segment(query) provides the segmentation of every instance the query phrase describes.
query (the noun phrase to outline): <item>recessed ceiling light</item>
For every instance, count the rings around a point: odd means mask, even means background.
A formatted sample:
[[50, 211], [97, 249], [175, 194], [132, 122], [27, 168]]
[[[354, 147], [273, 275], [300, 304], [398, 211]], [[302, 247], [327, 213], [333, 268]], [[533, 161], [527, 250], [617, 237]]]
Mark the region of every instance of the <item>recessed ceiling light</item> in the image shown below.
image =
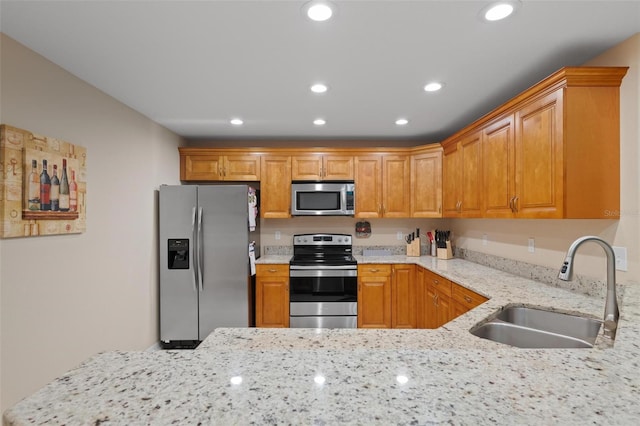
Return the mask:
[[328, 87], [324, 84], [318, 83], [311, 86], [311, 91], [315, 93], [325, 93], [328, 89]]
[[307, 3], [302, 7], [309, 19], [320, 22], [325, 21], [331, 18], [333, 14], [334, 10], [334, 6], [330, 3], [326, 1], [312, 1]]
[[326, 120], [322, 119], [323, 118], [318, 118], [313, 121], [313, 124], [317, 126], [322, 126], [326, 124]]
[[396, 125], [401, 126], [407, 125], [409, 121], [408, 120], [404, 118], [399, 118], [401, 119], [397, 119], [395, 122]]
[[443, 84], [438, 82], [433, 82], [429, 83], [424, 86], [424, 90], [428, 92], [434, 92], [440, 90], [443, 86]]
[[233, 118], [235, 119], [231, 119], [230, 122], [232, 125], [239, 126], [243, 124], [243, 120], [238, 118]]
[[482, 9], [481, 16], [487, 21], [496, 21], [504, 19], [511, 15], [515, 12], [519, 5], [519, 1], [502, 1], [489, 4], [489, 5]]

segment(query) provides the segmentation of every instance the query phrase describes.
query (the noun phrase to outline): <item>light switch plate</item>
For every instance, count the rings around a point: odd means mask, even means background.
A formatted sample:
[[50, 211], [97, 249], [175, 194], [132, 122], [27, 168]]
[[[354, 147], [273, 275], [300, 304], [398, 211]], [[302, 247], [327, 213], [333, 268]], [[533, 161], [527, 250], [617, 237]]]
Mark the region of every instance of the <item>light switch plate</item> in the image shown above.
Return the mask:
[[488, 242], [488, 238], [487, 234], [483, 234], [482, 237], [482, 244], [483, 246], [487, 246]]
[[401, 241], [402, 239], [403, 241], [404, 235], [402, 231], [398, 231], [397, 234], [397, 240]]
[[535, 242], [534, 238], [529, 238], [528, 241], [528, 252], [530, 253], [534, 253], [535, 251]]
[[275, 234], [275, 240], [280, 240], [281, 238], [281, 233], [280, 231], [276, 231]]
[[623, 271], [628, 271], [627, 262], [627, 247], [622, 247], [612, 246], [615, 256], [615, 260], [616, 270]]

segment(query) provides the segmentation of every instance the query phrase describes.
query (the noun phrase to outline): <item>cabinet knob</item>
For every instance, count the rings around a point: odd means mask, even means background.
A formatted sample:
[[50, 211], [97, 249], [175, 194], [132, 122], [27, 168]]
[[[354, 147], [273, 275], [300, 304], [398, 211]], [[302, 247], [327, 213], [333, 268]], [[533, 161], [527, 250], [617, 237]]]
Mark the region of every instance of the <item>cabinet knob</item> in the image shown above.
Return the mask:
[[464, 296], [464, 300], [468, 303], [472, 303], [472, 299], [468, 296]]
[[273, 273], [277, 272], [277, 270], [275, 269], [269, 269], [268, 272]]
[[375, 273], [379, 272], [379, 269], [369, 269], [370, 272]]

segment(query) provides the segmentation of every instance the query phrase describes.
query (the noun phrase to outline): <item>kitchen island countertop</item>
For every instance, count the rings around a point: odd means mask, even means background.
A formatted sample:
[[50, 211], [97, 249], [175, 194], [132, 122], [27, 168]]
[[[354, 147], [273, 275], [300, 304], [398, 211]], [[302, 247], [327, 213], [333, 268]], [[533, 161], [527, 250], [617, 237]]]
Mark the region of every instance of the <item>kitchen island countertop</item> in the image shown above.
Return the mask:
[[[605, 300], [563, 290], [459, 259], [441, 261], [428, 257], [385, 256], [389, 263], [417, 263], [490, 298], [490, 300], [437, 330], [289, 329], [216, 329], [195, 351], [106, 352], [95, 356], [4, 412], [4, 424], [165, 424], [425, 424], [436, 423], [467, 424], [632, 424], [640, 417], [640, 367], [640, 286], [627, 286], [614, 348], [607, 347], [599, 336], [597, 349], [519, 349], [477, 338], [468, 332], [469, 328], [507, 303], [545, 306], [601, 318]], [[378, 263], [384, 260], [357, 258], [362, 263]], [[268, 258], [260, 258], [261, 263], [270, 263]]]

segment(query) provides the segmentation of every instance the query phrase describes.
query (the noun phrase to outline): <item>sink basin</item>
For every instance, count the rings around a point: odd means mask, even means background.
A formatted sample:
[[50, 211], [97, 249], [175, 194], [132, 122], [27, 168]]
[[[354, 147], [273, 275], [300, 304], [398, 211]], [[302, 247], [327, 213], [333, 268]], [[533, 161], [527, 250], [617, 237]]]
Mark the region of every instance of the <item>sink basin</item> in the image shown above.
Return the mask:
[[599, 333], [602, 324], [600, 320], [546, 310], [538, 308], [513, 306], [504, 308], [496, 315], [492, 315], [489, 321], [472, 328], [470, 332], [479, 337], [521, 348], [592, 348]]

